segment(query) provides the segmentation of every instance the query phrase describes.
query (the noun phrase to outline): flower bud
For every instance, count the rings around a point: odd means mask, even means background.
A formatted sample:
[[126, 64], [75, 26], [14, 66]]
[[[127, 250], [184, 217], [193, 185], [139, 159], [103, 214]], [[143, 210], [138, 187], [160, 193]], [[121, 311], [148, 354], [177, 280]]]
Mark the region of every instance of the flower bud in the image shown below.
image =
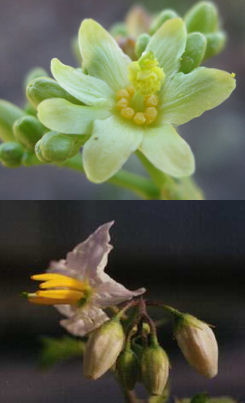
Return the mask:
[[208, 378], [212, 378], [216, 376], [218, 372], [218, 345], [214, 334], [211, 328], [207, 324], [188, 314], [186, 314], [177, 320], [175, 335], [178, 344], [188, 363], [196, 369], [200, 373]]
[[167, 10], [163, 10], [156, 18], [155, 17], [150, 27], [150, 34], [153, 35], [167, 20], [178, 17], [178, 15], [175, 11], [170, 9], [165, 9]]
[[125, 338], [123, 328], [120, 322], [117, 318], [108, 321], [104, 324], [98, 329], [93, 332], [90, 337], [87, 345], [84, 357], [84, 375], [89, 378], [96, 380], [107, 372], [115, 363], [118, 357], [122, 350], [124, 343]]
[[133, 350], [129, 347], [128, 347], [121, 353], [117, 361], [117, 370], [121, 381], [124, 387], [128, 390], [133, 390], [138, 379], [139, 369], [139, 362], [137, 356]]
[[146, 388], [151, 395], [161, 395], [165, 389], [169, 375], [169, 361], [168, 357], [166, 353], [158, 344], [155, 343], [150, 346], [145, 348], [142, 354], [141, 365], [142, 380]]
[[14, 137], [12, 127], [15, 121], [21, 117], [24, 116], [25, 112], [13, 104], [9, 102], [2, 100], [0, 100], [0, 139], [7, 142], [9, 141], [13, 141]]
[[3, 165], [9, 168], [16, 168], [22, 165], [22, 159], [24, 152], [24, 151], [21, 145], [17, 143], [13, 142], [7, 142], [0, 145], [0, 161], [1, 161]]
[[126, 23], [128, 34], [136, 38], [141, 34], [145, 32], [148, 32], [150, 23], [150, 16], [143, 7], [137, 5], [132, 7], [129, 12], [126, 18]]
[[42, 137], [46, 130], [44, 126], [33, 116], [24, 116], [16, 121], [14, 124], [13, 129], [15, 137], [16, 140], [26, 148], [26, 149], [31, 151], [34, 150], [35, 145], [40, 139]]
[[71, 158], [78, 153], [81, 146], [81, 141], [80, 136], [70, 135], [65, 135], [55, 132], [47, 132], [38, 142], [35, 147], [35, 151], [38, 158], [43, 162], [49, 163], [54, 162], [62, 162], [67, 160]]
[[42, 77], [34, 80], [27, 86], [26, 93], [27, 98], [32, 105], [36, 108], [43, 100], [51, 98], [63, 98], [73, 103], [78, 104], [82, 104], [78, 100], [73, 97], [63, 89], [60, 86], [54, 79], [47, 77]]
[[180, 71], [181, 71], [186, 74], [189, 73], [200, 65], [205, 56], [207, 45], [207, 40], [205, 36], [199, 32], [195, 32], [188, 35], [187, 40], [186, 48], [185, 52], [182, 57], [181, 66]]
[[211, 2], [205, 1], [201, 1], [192, 7], [185, 16], [185, 20], [188, 32], [195, 32], [210, 33], [214, 32], [218, 29], [219, 21], [219, 17], [217, 7]]
[[128, 33], [126, 24], [121, 22], [122, 23], [117, 23], [112, 26], [110, 32], [112, 36], [116, 38], [121, 37], [127, 37], [128, 35]]
[[222, 31], [218, 31], [218, 32], [212, 34], [208, 34], [206, 35], [207, 43], [207, 47], [205, 55], [205, 59], [211, 58], [212, 57], [220, 53], [224, 48], [226, 44], [227, 38], [226, 34]]
[[36, 68], [31, 69], [27, 74], [24, 81], [24, 88], [25, 88], [34, 80], [41, 77], [48, 77], [48, 75], [47, 71], [40, 67], [36, 67]]
[[140, 58], [145, 50], [150, 40], [150, 35], [149, 35], [145, 33], [139, 36], [136, 42], [135, 49], [135, 51], [137, 58]]

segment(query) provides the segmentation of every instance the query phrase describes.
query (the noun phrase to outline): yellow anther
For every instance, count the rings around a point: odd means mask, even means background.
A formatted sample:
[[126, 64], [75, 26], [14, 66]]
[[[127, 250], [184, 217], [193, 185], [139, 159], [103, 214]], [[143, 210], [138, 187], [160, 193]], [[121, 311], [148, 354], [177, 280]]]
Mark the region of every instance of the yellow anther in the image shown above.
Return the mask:
[[132, 62], [129, 66], [129, 78], [135, 89], [143, 95], [150, 95], [154, 94], [160, 90], [163, 83], [165, 79], [165, 75], [164, 71], [160, 67], [158, 61], [154, 57], [153, 53], [149, 52], [143, 56], [138, 62]]
[[40, 285], [40, 289], [35, 293], [31, 293], [27, 294], [28, 300], [32, 303], [46, 305], [67, 304], [71, 304], [71, 305], [83, 303], [87, 301], [92, 293], [92, 289], [89, 285], [87, 281], [81, 281], [71, 277], [55, 273], [44, 273], [46, 274], [35, 275], [30, 278], [34, 279], [32, 280], [43, 281]]
[[143, 112], [139, 112], [134, 116], [134, 120], [133, 118], [135, 124], [140, 125], [144, 125], [146, 123], [146, 119]]
[[83, 298], [83, 296], [84, 296], [82, 292], [71, 290], [50, 290], [40, 291], [42, 290], [38, 291], [37, 290], [36, 294], [38, 297], [42, 297], [52, 299], [64, 299], [76, 302]]
[[133, 97], [135, 93], [135, 90], [133, 86], [131, 86], [127, 88], [127, 91], [131, 97]]
[[121, 98], [117, 103], [116, 106], [118, 110], [120, 110], [124, 108], [128, 107], [129, 103], [129, 100], [125, 98]]
[[135, 112], [133, 108], [127, 107], [128, 108], [123, 108], [121, 111], [121, 116], [129, 120], [131, 120], [135, 114]]
[[116, 95], [117, 99], [125, 98], [129, 98], [130, 95], [128, 91], [126, 90], [128, 89], [122, 89], [118, 91]]
[[156, 119], [158, 115], [158, 112], [156, 108], [154, 107], [150, 107], [146, 108], [146, 109], [144, 114], [147, 122], [149, 124], [153, 123]]
[[159, 99], [157, 95], [149, 95], [151, 96], [146, 96], [145, 99], [145, 106], [150, 107], [156, 107], [159, 103]]

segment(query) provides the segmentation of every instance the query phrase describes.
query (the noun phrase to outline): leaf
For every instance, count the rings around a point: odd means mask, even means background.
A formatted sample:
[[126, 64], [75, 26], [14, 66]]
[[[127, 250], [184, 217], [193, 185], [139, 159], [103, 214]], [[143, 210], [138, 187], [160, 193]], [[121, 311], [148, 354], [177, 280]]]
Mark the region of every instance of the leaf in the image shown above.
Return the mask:
[[85, 342], [78, 339], [67, 336], [62, 337], [64, 338], [56, 338], [44, 337], [41, 339], [42, 347], [39, 358], [39, 364], [42, 369], [48, 369], [52, 367], [58, 363], [73, 358], [82, 356], [84, 352], [85, 348]]

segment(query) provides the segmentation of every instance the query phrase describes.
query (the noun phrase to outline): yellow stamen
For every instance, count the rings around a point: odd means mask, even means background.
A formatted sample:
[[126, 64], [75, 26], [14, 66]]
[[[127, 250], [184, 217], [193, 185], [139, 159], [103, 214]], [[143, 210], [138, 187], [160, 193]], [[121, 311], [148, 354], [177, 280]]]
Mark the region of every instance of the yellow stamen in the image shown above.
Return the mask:
[[43, 274], [35, 275], [31, 277], [33, 280], [40, 281], [45, 281], [39, 285], [40, 289], [36, 293], [28, 294], [27, 295], [29, 302], [37, 304], [48, 305], [64, 304], [77, 305], [84, 304], [90, 297], [92, 293], [92, 290], [87, 281], [80, 281], [71, 277], [60, 274], [54, 273], [47, 273]]
[[156, 107], [159, 103], [159, 99], [157, 95], [149, 95], [151, 96], [146, 96], [145, 99], [145, 106], [150, 107]]
[[118, 91], [116, 95], [117, 97], [117, 99], [125, 98], [129, 98], [130, 94], [127, 89], [122, 89]]
[[127, 88], [127, 91], [131, 97], [133, 97], [135, 93], [135, 90], [133, 86], [131, 86]]
[[159, 91], [160, 91], [161, 87], [165, 80], [165, 73], [159, 65], [158, 61], [154, 57], [153, 53], [149, 52], [142, 56], [140, 60], [136, 62], [132, 62], [129, 66], [129, 78], [135, 89], [143, 95], [150, 95], [154, 94]]
[[135, 112], [133, 108], [127, 107], [128, 108], [123, 108], [121, 111], [121, 116], [129, 120], [131, 120], [135, 114]]
[[45, 274], [32, 275], [31, 278], [33, 280], [40, 281], [57, 280], [65, 280], [70, 277], [56, 273], [43, 273]]
[[77, 290], [82, 291], [86, 290], [88, 285], [85, 283], [83, 283], [75, 279], [67, 277], [65, 280], [53, 280], [47, 281], [41, 284], [40, 283], [40, 288], [43, 289], [47, 289], [60, 287], [65, 288], [65, 287]]
[[156, 119], [158, 115], [158, 112], [156, 108], [154, 107], [150, 107], [146, 108], [146, 109], [144, 114], [147, 122], [149, 124], [153, 123]]
[[82, 292], [71, 290], [46, 290], [44, 291], [37, 291], [36, 294], [38, 297], [42, 297], [52, 299], [63, 300], [65, 299], [71, 301], [77, 302], [81, 299], [82, 299], [84, 295]]
[[124, 108], [128, 107], [129, 103], [128, 99], [124, 98], [121, 98], [117, 103], [116, 105], [118, 110], [120, 110]]
[[144, 115], [145, 114], [141, 112], [137, 112], [139, 113], [135, 113], [137, 114], [135, 115], [133, 121], [134, 119], [135, 124], [140, 125], [144, 125], [146, 123], [146, 119]]

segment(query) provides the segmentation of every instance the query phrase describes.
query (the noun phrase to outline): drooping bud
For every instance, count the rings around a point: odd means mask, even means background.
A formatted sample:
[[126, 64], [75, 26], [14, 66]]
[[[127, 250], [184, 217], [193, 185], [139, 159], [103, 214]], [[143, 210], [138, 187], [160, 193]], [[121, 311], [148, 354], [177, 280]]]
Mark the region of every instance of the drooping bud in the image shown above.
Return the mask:
[[212, 378], [216, 376], [218, 372], [218, 345], [213, 331], [207, 324], [188, 314], [185, 314], [178, 318], [176, 324], [175, 336], [178, 344], [182, 352], [189, 364], [195, 368], [200, 373], [208, 378]]
[[219, 21], [219, 17], [217, 8], [212, 2], [206, 1], [201, 1], [192, 7], [185, 16], [185, 20], [188, 32], [195, 32], [210, 33], [214, 32], [218, 29]]
[[124, 343], [125, 338], [123, 328], [118, 318], [113, 318], [105, 323], [98, 329], [95, 330], [91, 335], [88, 342], [85, 353], [83, 366], [84, 374], [88, 378], [96, 380], [107, 372], [115, 363], [118, 357], [122, 350]]
[[65, 161], [70, 158], [71, 158], [78, 153], [81, 146], [81, 140], [80, 136], [68, 135], [61, 134], [56, 132], [48, 132], [39, 140], [35, 147], [35, 151], [37, 156], [41, 162], [51, 163], [52, 162], [61, 162]]
[[82, 104], [63, 89], [60, 86], [56, 81], [51, 78], [47, 77], [41, 77], [43, 78], [38, 78], [34, 80], [27, 86], [26, 93], [27, 98], [32, 105], [36, 108], [43, 100], [51, 98], [63, 98], [73, 103], [78, 104]]
[[185, 52], [182, 57], [181, 66], [180, 71], [181, 71], [186, 74], [189, 73], [200, 65], [205, 55], [207, 47], [207, 41], [206, 36], [199, 32], [195, 32], [188, 35], [187, 40], [186, 48]]
[[13, 104], [4, 100], [0, 100], [0, 139], [7, 142], [10, 141], [14, 141], [14, 137], [12, 127], [15, 121], [21, 117], [25, 115], [25, 112]]
[[24, 152], [24, 151], [22, 147], [19, 143], [11, 142], [7, 142], [0, 145], [0, 160], [3, 165], [9, 168], [16, 168], [22, 165], [22, 159]]
[[226, 33], [222, 31], [218, 31], [218, 32], [206, 35], [207, 43], [207, 47], [205, 55], [205, 59], [211, 58], [212, 57], [220, 53], [224, 48], [226, 44], [227, 38], [227, 37]]
[[36, 143], [38, 142], [45, 132], [46, 130], [44, 126], [33, 116], [24, 116], [16, 121], [13, 127], [14, 135], [15, 135], [15, 139], [21, 144], [28, 150], [33, 151]]
[[129, 12], [126, 18], [126, 23], [128, 34], [136, 38], [141, 34], [145, 32], [148, 32], [151, 21], [151, 17], [150, 16], [143, 7], [139, 6], [134, 6]]
[[167, 355], [165, 351], [160, 347], [158, 343], [154, 343], [149, 346], [145, 348], [142, 354], [141, 364], [141, 368], [142, 380], [146, 388], [151, 395], [161, 395], [165, 389], [169, 375], [169, 360]]
[[167, 10], [164, 10], [159, 14], [157, 16], [153, 21], [150, 27], [150, 34], [153, 35], [164, 23], [170, 19], [178, 17], [178, 15], [175, 11], [170, 9], [165, 9]]
[[137, 356], [133, 350], [129, 347], [127, 347], [120, 355], [117, 361], [117, 370], [121, 381], [124, 387], [128, 390], [133, 390], [137, 381], [139, 377], [139, 361]]
[[149, 35], [145, 33], [139, 36], [136, 42], [135, 49], [135, 51], [137, 58], [140, 58], [145, 50], [150, 40], [150, 35]]

